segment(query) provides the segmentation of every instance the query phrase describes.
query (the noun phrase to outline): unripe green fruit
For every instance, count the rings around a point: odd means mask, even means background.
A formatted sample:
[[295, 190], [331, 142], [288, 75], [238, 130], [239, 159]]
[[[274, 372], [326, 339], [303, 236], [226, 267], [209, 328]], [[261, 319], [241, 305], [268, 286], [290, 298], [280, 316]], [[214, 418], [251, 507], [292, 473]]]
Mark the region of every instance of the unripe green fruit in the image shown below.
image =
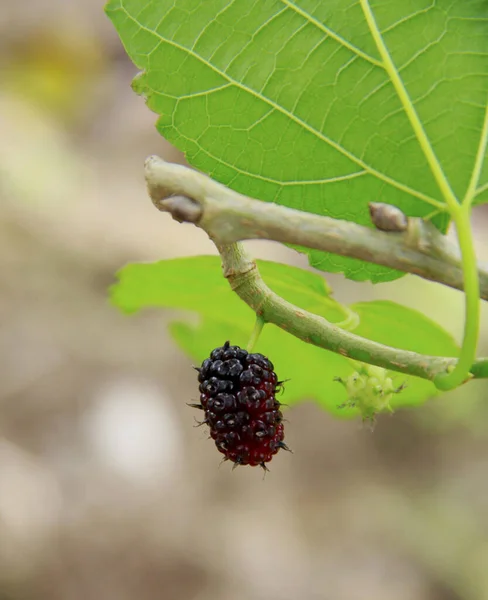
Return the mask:
[[344, 381], [340, 379], [336, 379], [345, 386], [348, 396], [348, 400], [341, 406], [358, 408], [364, 420], [374, 420], [375, 415], [381, 412], [393, 412], [390, 403], [393, 394], [398, 393], [405, 387], [403, 385], [395, 389], [393, 382], [386, 369], [377, 366], [364, 364]]

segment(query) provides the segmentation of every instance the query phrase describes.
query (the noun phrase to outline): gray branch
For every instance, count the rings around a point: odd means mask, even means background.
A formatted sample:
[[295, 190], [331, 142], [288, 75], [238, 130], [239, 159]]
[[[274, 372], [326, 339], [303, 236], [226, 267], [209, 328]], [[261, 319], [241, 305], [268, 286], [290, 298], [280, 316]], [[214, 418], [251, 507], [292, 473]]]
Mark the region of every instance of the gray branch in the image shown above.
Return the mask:
[[[383, 345], [344, 330], [323, 318], [298, 308], [278, 296], [268, 288], [260, 276], [255, 263], [246, 254], [242, 245], [238, 240], [263, 238], [309, 246], [350, 256], [366, 259], [378, 252], [377, 245], [381, 246], [387, 258], [396, 252], [409, 257], [409, 271], [425, 276], [426, 264], [430, 265], [429, 278], [455, 287], [456, 274], [446, 279], [446, 273], [460, 271], [458, 255], [455, 248], [432, 227], [418, 219], [404, 219], [395, 207], [379, 204], [371, 205], [371, 215], [376, 226], [384, 231], [370, 229], [346, 222], [309, 214], [250, 199], [232, 191], [201, 174], [180, 165], [169, 164], [156, 157], [150, 157], [146, 163], [146, 177], [151, 198], [157, 208], [171, 213], [176, 220], [191, 222], [205, 230], [214, 241], [222, 259], [224, 274], [234, 291], [266, 322], [272, 323], [304, 341], [353, 359], [434, 381], [454, 368], [458, 359], [428, 356]], [[488, 378], [488, 358], [476, 360], [471, 369], [471, 377]], [[392, 260], [386, 260], [379, 263], [398, 268], [399, 263]], [[419, 262], [413, 263], [413, 256]]]
[[[233, 191], [202, 174], [183, 166], [166, 162], [155, 156], [147, 158], [145, 169], [149, 194], [154, 204], [159, 210], [170, 212], [176, 220], [194, 223], [207, 232], [211, 239], [220, 244], [228, 244], [251, 239], [264, 239], [293, 244], [355, 258], [412, 274], [463, 291], [463, 275], [458, 248], [429, 223], [419, 218], [409, 218], [404, 222], [396, 209], [390, 214], [389, 205], [372, 204], [370, 208], [376, 226], [387, 231], [363, 226], [351, 222], [313, 214], [249, 198]], [[488, 301], [488, 265], [479, 265], [481, 297]]]

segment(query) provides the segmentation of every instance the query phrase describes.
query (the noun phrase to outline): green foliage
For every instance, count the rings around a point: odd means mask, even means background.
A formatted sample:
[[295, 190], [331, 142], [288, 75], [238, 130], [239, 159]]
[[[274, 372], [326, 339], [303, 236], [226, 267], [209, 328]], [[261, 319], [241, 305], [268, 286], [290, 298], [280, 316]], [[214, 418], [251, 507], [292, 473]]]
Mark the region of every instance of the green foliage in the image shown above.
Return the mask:
[[[416, 111], [447, 180], [458, 199], [465, 197], [478, 154], [481, 166], [474, 202], [488, 201], [488, 161], [480, 140], [488, 93], [488, 4], [487, 0], [408, 0], [395, 2], [344, 0], [260, 0], [256, 2], [217, 0], [110, 0], [106, 8], [130, 57], [143, 72], [136, 80], [135, 89], [146, 97], [149, 107], [159, 115], [158, 129], [165, 138], [185, 152], [188, 162], [226, 185], [246, 195], [319, 214], [370, 224], [366, 205], [373, 200], [398, 205], [408, 216], [429, 216], [444, 231], [449, 220], [431, 162], [406, 113]], [[386, 281], [399, 276], [397, 271], [309, 249], [310, 264], [326, 271], [341, 272], [356, 280]], [[407, 100], [402, 103], [386, 69], [381, 65], [373, 31], [362, 10], [371, 5], [383, 39], [407, 91]]]
[[[146, 307], [156, 307], [187, 310], [198, 314], [200, 318], [197, 324], [188, 320], [176, 320], [171, 323], [170, 330], [175, 339], [197, 364], [207, 356], [210, 348], [220, 345], [227, 340], [245, 347], [253, 328], [255, 316], [252, 310], [239, 299], [222, 276], [219, 257], [201, 256], [169, 260], [148, 264], [133, 264], [125, 267], [118, 273], [119, 281], [111, 290], [112, 302], [123, 311], [131, 313]], [[333, 322], [343, 321], [351, 311], [357, 316], [354, 332], [379, 342], [422, 353], [446, 356], [457, 356], [458, 349], [449, 334], [422, 314], [391, 302], [369, 302], [359, 303], [347, 308], [331, 298], [330, 291], [323, 278], [317, 274], [277, 263], [257, 261], [263, 278], [270, 288], [282, 297], [304, 309], [320, 315]], [[357, 414], [356, 410], [338, 407], [347, 401], [347, 391], [333, 379], [339, 377], [345, 380], [357, 369], [357, 365], [340, 355], [306, 344], [273, 325], [266, 325], [255, 350], [271, 356], [279, 375], [290, 379], [286, 386], [286, 403], [292, 403], [305, 399], [314, 399], [332, 413], [345, 417]], [[391, 399], [391, 406], [419, 404], [437, 392], [430, 381], [388, 372], [396, 388], [406, 381], [407, 387]]]

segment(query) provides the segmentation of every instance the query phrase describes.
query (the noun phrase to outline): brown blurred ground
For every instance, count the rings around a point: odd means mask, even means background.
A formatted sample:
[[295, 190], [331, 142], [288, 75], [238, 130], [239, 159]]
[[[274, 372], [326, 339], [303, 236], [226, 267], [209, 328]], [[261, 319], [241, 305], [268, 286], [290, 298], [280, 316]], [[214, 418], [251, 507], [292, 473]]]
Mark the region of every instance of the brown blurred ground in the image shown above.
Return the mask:
[[[204, 234], [157, 213], [146, 198], [141, 163], [149, 153], [182, 160], [154, 131], [154, 117], [129, 87], [134, 73], [98, 0], [0, 0], [0, 207], [0, 600], [133, 600], [266, 600], [325, 599], [425, 600], [484, 599], [488, 597], [488, 401], [486, 384], [477, 384], [426, 404], [423, 408], [380, 419], [373, 433], [356, 422], [338, 422], [309, 402], [289, 409], [287, 440], [296, 453], [277, 457], [265, 481], [257, 470], [218, 468], [219, 456], [184, 404], [196, 393], [190, 362], [170, 341], [164, 326], [170, 315], [153, 311], [133, 317], [123, 317], [107, 304], [106, 293], [116, 270], [126, 262], [214, 252]], [[459, 336], [462, 300], [460, 294], [411, 278], [376, 288], [329, 277], [339, 298], [346, 301], [376, 297], [396, 299], [422, 309]], [[305, 266], [304, 258], [271, 244], [252, 244], [253, 253]], [[487, 225], [484, 214], [479, 211], [478, 233]]]

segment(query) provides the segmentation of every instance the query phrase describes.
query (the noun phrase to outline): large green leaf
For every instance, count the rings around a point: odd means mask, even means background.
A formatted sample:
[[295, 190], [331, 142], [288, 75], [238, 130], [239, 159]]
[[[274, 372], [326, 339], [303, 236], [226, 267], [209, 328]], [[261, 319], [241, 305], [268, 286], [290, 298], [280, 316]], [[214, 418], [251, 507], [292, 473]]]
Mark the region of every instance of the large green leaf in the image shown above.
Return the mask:
[[[488, 162], [480, 141], [488, 95], [488, 2], [484, 0], [406, 0], [394, 2], [355, 0], [110, 0], [106, 8], [130, 57], [142, 72], [134, 87], [147, 98], [148, 106], [160, 115], [157, 128], [170, 142], [185, 152], [189, 163], [243, 194], [308, 211], [369, 225], [367, 205], [369, 201], [391, 202], [412, 216], [430, 216], [442, 231], [448, 224], [446, 213], [434, 211], [431, 201], [444, 202], [424, 151], [406, 114], [415, 110], [455, 194], [461, 199], [467, 190], [478, 154], [483, 167], [477, 185], [477, 202], [488, 201]], [[384, 281], [397, 277], [400, 273], [377, 266], [317, 251], [309, 251], [310, 264], [327, 271], [344, 272], [350, 279]], [[383, 65], [363, 11], [371, 6], [381, 34], [404, 85], [408, 97], [401, 102]]]
[[[112, 302], [125, 312], [133, 312], [146, 307], [158, 307], [188, 310], [200, 314], [199, 324], [178, 320], [170, 325], [171, 332], [179, 344], [197, 364], [207, 356], [210, 350], [228, 340], [245, 347], [253, 327], [255, 317], [253, 311], [239, 299], [221, 275], [219, 257], [201, 256], [125, 266], [118, 274], [119, 282], [111, 288]], [[320, 275], [285, 265], [264, 261], [257, 261], [262, 277], [273, 291], [304, 309], [320, 315], [333, 322], [341, 321], [351, 309], [358, 317], [355, 333], [386, 344], [428, 354], [454, 356], [459, 352], [451, 337], [437, 325], [418, 312], [390, 302], [375, 302], [359, 303], [347, 309], [331, 298], [329, 289]], [[346, 378], [355, 370], [353, 364], [342, 356], [305, 343], [272, 325], [266, 325], [255, 349], [270, 356], [276, 367], [279, 377], [290, 380], [286, 385], [284, 401], [289, 404], [306, 399], [314, 399], [334, 414], [346, 417], [356, 414], [354, 410], [337, 408], [346, 400], [344, 388], [334, 381], [334, 377]], [[408, 382], [408, 387], [392, 401], [393, 406], [418, 404], [436, 393], [434, 385], [428, 381], [391, 373], [396, 383]]]

